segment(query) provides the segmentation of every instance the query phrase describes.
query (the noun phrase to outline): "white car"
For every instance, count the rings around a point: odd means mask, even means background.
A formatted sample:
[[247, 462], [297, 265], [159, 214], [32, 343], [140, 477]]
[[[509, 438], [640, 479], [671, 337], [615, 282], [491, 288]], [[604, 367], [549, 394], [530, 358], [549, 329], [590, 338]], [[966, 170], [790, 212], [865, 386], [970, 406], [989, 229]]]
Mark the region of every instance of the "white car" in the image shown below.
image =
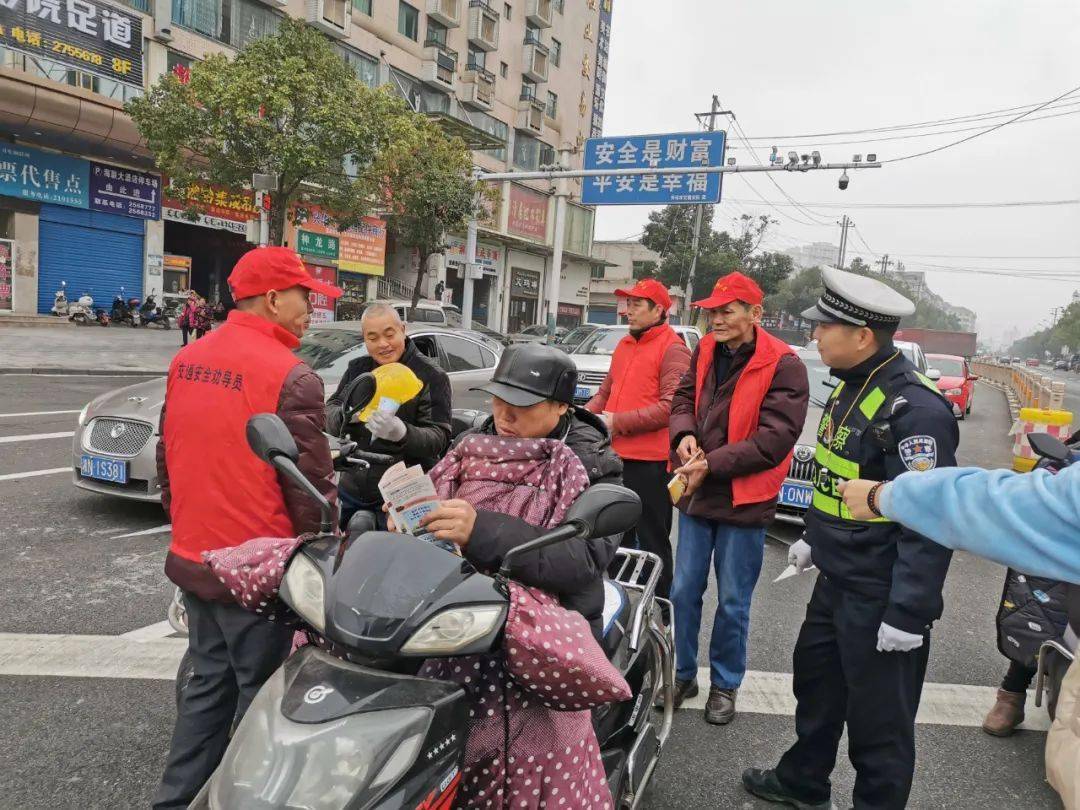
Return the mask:
[[[574, 399], [575, 404], [583, 405], [596, 394], [609, 370], [613, 353], [620, 340], [629, 333], [629, 327], [625, 325], [612, 325], [600, 327], [582, 342], [569, 356], [578, 369], [578, 379]], [[680, 325], [672, 325], [673, 329], [680, 335], [692, 352], [697, 345], [702, 336], [696, 327]]]

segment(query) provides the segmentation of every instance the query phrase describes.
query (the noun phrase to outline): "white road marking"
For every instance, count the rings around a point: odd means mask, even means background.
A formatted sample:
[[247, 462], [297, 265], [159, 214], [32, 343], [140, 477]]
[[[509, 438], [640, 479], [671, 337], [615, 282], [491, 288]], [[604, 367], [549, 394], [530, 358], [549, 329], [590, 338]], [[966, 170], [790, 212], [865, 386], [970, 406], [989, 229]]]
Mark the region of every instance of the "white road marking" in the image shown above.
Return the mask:
[[67, 467], [55, 468], [18, 473], [4, 474], [0, 475], [0, 481], [14, 480], [33, 477], [63, 473], [70, 473], [73, 468]]
[[62, 410], [33, 412], [11, 413], [0, 413], [0, 418], [31, 417], [35, 416], [58, 415], [76, 414], [80, 412], [77, 408], [76, 410]]
[[[916, 723], [923, 724], [972, 727], [980, 727], [996, 697], [996, 687], [935, 683], [928, 682], [924, 686]], [[739, 712], [794, 716], [796, 703], [792, 691], [792, 674], [786, 673], [748, 671], [738, 694], [736, 705]], [[1031, 693], [1025, 721], [1019, 728], [1046, 732], [1050, 727], [1050, 720], [1045, 710], [1036, 708]], [[683, 702], [681, 709], [704, 709], [707, 701], [710, 672], [708, 668], [699, 668], [697, 680], [700, 688], [699, 695]]]
[[[82, 677], [172, 680], [180, 660], [187, 646], [187, 639], [154, 637], [168, 627], [167, 621], [118, 636], [56, 635], [0, 633], [0, 675], [48, 677]], [[995, 687], [928, 683], [924, 687], [917, 723], [979, 728], [996, 694]], [[791, 673], [751, 672], [747, 676], [739, 693], [737, 705], [740, 712], [790, 716], [794, 715], [795, 703], [791, 690]], [[1023, 730], [1048, 731], [1050, 723], [1045, 711], [1035, 708], [1032, 699]], [[707, 687], [697, 697], [685, 701], [682, 710], [703, 710], [707, 699]], [[698, 676], [699, 684], [708, 684], [708, 668], [701, 668]]]
[[159, 622], [127, 632], [121, 635], [121, 638], [125, 638], [133, 641], [140, 642], [162, 639], [172, 635], [176, 632], [167, 619]]
[[66, 432], [47, 433], [37, 434], [30, 434], [0, 437], [0, 444], [28, 441], [33, 441], [63, 438], [71, 438], [74, 434], [73, 430]]
[[171, 531], [171, 524], [166, 524], [166, 525], [129, 533], [111, 536], [110, 539], [124, 539], [134, 537], [150, 535], [163, 533]]

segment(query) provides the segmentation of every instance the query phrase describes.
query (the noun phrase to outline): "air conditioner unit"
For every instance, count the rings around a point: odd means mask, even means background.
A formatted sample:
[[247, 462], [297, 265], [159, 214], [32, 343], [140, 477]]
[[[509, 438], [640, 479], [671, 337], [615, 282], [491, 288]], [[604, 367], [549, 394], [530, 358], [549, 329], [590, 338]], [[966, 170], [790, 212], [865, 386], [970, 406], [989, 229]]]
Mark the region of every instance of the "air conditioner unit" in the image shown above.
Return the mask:
[[350, 34], [351, 14], [351, 0], [306, 0], [305, 7], [307, 22], [314, 27], [332, 37], [339, 39], [345, 39]]
[[527, 104], [523, 104], [519, 110], [517, 122], [517, 128], [523, 130], [535, 133], [541, 133], [543, 129], [543, 120], [545, 107], [542, 103], [532, 102]]

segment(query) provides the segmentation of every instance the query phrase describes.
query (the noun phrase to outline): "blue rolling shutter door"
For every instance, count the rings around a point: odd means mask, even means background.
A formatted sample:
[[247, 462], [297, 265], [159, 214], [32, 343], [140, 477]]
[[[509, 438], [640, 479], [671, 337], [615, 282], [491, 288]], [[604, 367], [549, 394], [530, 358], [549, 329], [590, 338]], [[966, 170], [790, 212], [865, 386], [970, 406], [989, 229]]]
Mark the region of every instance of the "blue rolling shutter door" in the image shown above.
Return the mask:
[[68, 301], [74, 301], [86, 291], [94, 298], [95, 306], [109, 311], [114, 298], [123, 286], [127, 297], [143, 298], [144, 220], [111, 214], [42, 204], [39, 218], [39, 271], [38, 286], [39, 312], [47, 313], [51, 310], [55, 291], [60, 288], [61, 281], [66, 281]]

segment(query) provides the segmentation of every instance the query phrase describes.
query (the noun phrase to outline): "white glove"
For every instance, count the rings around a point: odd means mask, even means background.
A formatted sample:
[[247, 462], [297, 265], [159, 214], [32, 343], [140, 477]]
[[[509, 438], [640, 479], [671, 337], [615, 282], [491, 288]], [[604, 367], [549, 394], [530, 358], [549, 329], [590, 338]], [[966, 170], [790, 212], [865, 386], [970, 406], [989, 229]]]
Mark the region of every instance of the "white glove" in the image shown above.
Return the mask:
[[922, 635], [910, 633], [893, 627], [882, 622], [878, 630], [877, 652], [907, 652], [918, 648], [922, 646], [924, 639]]
[[801, 574], [814, 565], [811, 553], [811, 547], [801, 538], [789, 547], [788, 560], [789, 565], [795, 566], [797, 573]]
[[366, 425], [373, 438], [395, 442], [400, 441], [405, 437], [407, 429], [405, 423], [395, 415], [381, 411], [376, 411], [368, 417]]

